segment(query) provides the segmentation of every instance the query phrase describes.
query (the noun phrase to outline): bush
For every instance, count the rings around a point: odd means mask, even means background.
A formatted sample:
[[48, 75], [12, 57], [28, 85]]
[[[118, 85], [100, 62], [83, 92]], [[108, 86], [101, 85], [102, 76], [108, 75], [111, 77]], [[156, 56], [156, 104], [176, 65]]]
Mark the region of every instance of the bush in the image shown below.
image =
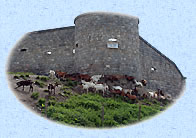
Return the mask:
[[49, 79], [50, 78], [46, 76], [42, 76], [41, 75], [40, 80], [43, 81], [47, 82]]
[[49, 90], [47, 89], [42, 90], [45, 92], [49, 92]]
[[45, 86], [44, 82], [40, 81], [41, 80], [36, 80], [35, 83], [35, 85], [40, 86], [38, 87], [43, 88]]
[[42, 81], [47, 82], [49, 79], [49, 77], [45, 76], [37, 76], [36, 79], [38, 79]]
[[33, 92], [31, 96], [31, 98], [34, 98], [32, 99], [37, 100], [39, 96], [39, 93], [37, 92]]
[[49, 99], [51, 100], [55, 100], [57, 99], [53, 96], [49, 96]]
[[19, 79], [21, 77], [17, 75], [16, 76], [15, 74], [13, 78], [15, 79]]
[[67, 79], [67, 85], [73, 87], [77, 86], [77, 81], [73, 81], [69, 79]]
[[38, 106], [43, 107], [44, 109], [46, 100], [45, 98], [40, 98], [38, 102]]
[[27, 80], [28, 79], [24, 76], [26, 75], [21, 75], [18, 77], [25, 79], [23, 80]]
[[69, 86], [64, 86], [60, 89], [64, 91], [68, 89], [69, 89], [73, 88]]
[[56, 104], [56, 100], [49, 100], [48, 102], [48, 106], [54, 106]]

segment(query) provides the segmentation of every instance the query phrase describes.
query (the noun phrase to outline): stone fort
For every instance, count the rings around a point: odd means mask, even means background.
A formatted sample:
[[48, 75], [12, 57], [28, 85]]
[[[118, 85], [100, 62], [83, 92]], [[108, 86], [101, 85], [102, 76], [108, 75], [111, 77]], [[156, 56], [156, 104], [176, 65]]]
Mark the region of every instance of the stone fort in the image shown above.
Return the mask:
[[178, 96], [182, 90], [185, 83], [185, 78], [176, 66], [176, 64], [164, 55], [140, 36], [138, 28], [139, 20], [137, 17], [115, 13], [101, 12], [91, 12], [82, 14], [76, 17], [74, 21], [75, 26], [66, 27], [46, 30], [36, 31], [28, 33], [17, 43], [13, 50], [8, 63], [8, 71], [15, 72], [32, 72], [38, 74], [47, 74], [51, 70], [59, 70], [70, 73], [86, 73], [90, 75], [101, 74], [106, 74], [108, 75], [117, 74], [134, 76], [137, 80], [146, 79], [148, 82], [147, 88], [152, 89], [161, 89], [169, 93], [174, 97]]

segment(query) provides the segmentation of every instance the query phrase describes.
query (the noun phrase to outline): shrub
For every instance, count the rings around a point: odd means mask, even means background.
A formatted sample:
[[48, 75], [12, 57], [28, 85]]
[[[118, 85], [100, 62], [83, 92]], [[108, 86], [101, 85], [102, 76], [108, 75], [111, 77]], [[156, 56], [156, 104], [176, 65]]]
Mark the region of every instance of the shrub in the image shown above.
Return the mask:
[[39, 96], [39, 93], [37, 92], [33, 92], [31, 96], [31, 98], [34, 98], [32, 99], [37, 100]]
[[45, 92], [49, 92], [49, 90], [47, 89], [42, 90]]
[[24, 78], [22, 79], [26, 80], [28, 79], [24, 76], [26, 75], [20, 75], [20, 78]]
[[57, 99], [53, 96], [49, 96], [49, 99], [51, 100], [55, 100]]
[[45, 82], [49, 80], [49, 77], [45, 76], [41, 76], [39, 79], [42, 81], [46, 81]]
[[68, 89], [66, 90], [64, 90], [63, 93], [66, 94], [71, 95], [72, 94], [72, 90]]
[[38, 106], [43, 107], [44, 109], [46, 100], [45, 98], [40, 98], [38, 102]]
[[48, 102], [48, 106], [52, 106], [50, 105], [54, 106], [56, 104], [56, 100], [49, 100]]
[[45, 76], [37, 76], [36, 79], [38, 79], [42, 81], [47, 82], [49, 79], [49, 77]]
[[38, 87], [43, 88], [45, 86], [44, 82], [40, 81], [41, 80], [36, 80], [35, 83], [35, 85], [40, 86]]
[[64, 86], [60, 89], [63, 90], [64, 90], [64, 91], [68, 89], [72, 89], [71, 88], [70, 86]]
[[69, 79], [67, 79], [67, 85], [73, 87], [77, 86], [77, 81], [73, 81]]
[[17, 75], [16, 76], [15, 74], [13, 78], [15, 79], [19, 79], [21, 77]]

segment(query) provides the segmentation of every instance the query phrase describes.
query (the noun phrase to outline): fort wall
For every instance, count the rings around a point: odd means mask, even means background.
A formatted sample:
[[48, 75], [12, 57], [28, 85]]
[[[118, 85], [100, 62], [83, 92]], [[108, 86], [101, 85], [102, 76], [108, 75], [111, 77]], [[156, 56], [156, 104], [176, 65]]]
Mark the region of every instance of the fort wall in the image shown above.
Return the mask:
[[[19, 42], [12, 51], [10, 58], [8, 69], [9, 71], [14, 72], [19, 72], [26, 71], [35, 73], [40, 74], [44, 74], [49, 72], [49, 70], [57, 70], [68, 71], [66, 72], [72, 71], [74, 66], [73, 61], [73, 52], [74, 38], [75, 28], [76, 27], [72, 26], [71, 27], [67, 27], [58, 29], [54, 29], [39, 31], [32, 32], [25, 35]], [[48, 52], [52, 52], [49, 55]]]
[[[140, 63], [142, 67], [141, 71], [142, 75], [142, 78], [147, 80], [148, 83], [147, 88], [156, 90], [157, 89], [161, 89], [172, 95], [174, 97], [178, 96], [175, 94], [178, 93], [183, 89], [185, 82], [183, 75], [181, 73], [174, 62], [172, 61], [160, 52], [145, 40], [141, 37], [140, 38]], [[153, 67], [156, 70], [152, 70]]]
[[[169, 93], [174, 97], [178, 96], [185, 84], [185, 79], [173, 61], [172, 61], [151, 45], [139, 35], [138, 28], [139, 19], [136, 17], [117, 14], [105, 13], [90, 13], [86, 14], [83, 14], [77, 17], [74, 22], [75, 26], [38, 31], [28, 33], [17, 43], [10, 56], [8, 67], [8, 71], [13, 72], [32, 72], [38, 74], [48, 74], [49, 70], [59, 70], [71, 73], [77, 72], [78, 73], [87, 73], [91, 75], [98, 74], [102, 74], [113, 75], [111, 74], [130, 75], [136, 77], [137, 80], [146, 79], [148, 82], [147, 88], [155, 90], [159, 88]], [[118, 47], [116, 48], [108, 48], [108, 42], [110, 39], [114, 40]]]
[[[135, 17], [119, 15], [107, 13], [91, 13], [87, 14], [81, 15], [75, 18], [75, 45], [77, 45], [76, 50], [75, 58], [76, 66], [77, 71], [81, 73], [98, 74], [125, 74], [129, 75], [134, 74], [136, 78], [140, 78], [138, 71], [140, 70], [139, 57], [139, 38], [138, 25], [139, 19]], [[107, 45], [109, 39], [117, 39], [118, 48], [108, 48]]]

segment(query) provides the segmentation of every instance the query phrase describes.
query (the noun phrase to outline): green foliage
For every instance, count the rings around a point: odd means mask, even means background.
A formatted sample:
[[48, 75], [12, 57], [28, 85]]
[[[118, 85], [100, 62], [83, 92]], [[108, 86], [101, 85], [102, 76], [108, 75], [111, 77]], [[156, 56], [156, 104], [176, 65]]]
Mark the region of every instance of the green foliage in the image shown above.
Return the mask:
[[26, 75], [20, 75], [20, 78], [24, 78], [22, 79], [27, 80], [26, 76], [25, 78]]
[[24, 74], [15, 74], [13, 78], [15, 79], [24, 78], [22, 79], [27, 80], [27, 76], [29, 78], [30, 77], [27, 73], [26, 75]]
[[34, 73], [30, 72], [8, 72], [8, 74], [23, 75], [27, 77], [26, 75], [34, 75]]
[[[129, 124], [134, 123], [138, 121], [139, 108], [139, 104], [131, 104], [124, 101], [120, 98], [112, 99], [114, 98], [104, 98], [101, 96], [97, 94], [90, 93], [88, 94], [76, 95], [72, 96], [64, 102], [56, 102], [55, 100], [51, 100], [50, 102], [50, 106], [46, 109], [46, 113], [47, 117], [60, 122], [65, 123], [72, 125], [82, 126], [89, 127], [112, 127]], [[143, 120], [148, 118], [151, 116], [156, 114], [160, 112], [160, 109], [162, 109], [165, 107], [160, 106], [160, 104], [157, 100], [156, 104], [150, 101], [147, 100], [142, 102], [147, 102], [151, 105], [143, 105], [142, 103], [141, 107], [140, 120]], [[102, 113], [104, 109], [104, 116], [102, 116]], [[103, 118], [103, 122], [102, 124], [102, 120]]]
[[49, 80], [49, 77], [45, 76], [41, 76], [40, 79], [40, 80], [45, 81], [45, 82]]
[[42, 90], [45, 92], [49, 92], [49, 90], [47, 89]]
[[65, 90], [62, 92], [66, 95], [65, 96], [69, 97], [69, 96], [73, 95], [72, 92], [72, 90], [68, 89], [66, 90]]
[[40, 98], [37, 105], [43, 108], [45, 107], [45, 105], [46, 99], [44, 98]]
[[14, 78], [15, 79], [19, 79], [21, 77], [18, 75], [14, 75], [13, 79]]
[[37, 76], [36, 79], [38, 79], [42, 81], [47, 82], [50, 78], [46, 76]]
[[48, 102], [48, 106], [54, 106], [56, 104], [56, 100], [49, 100]]
[[63, 96], [70, 97], [72, 94], [73, 96], [71, 88], [73, 87], [70, 86], [63, 86], [60, 90], [64, 91], [59, 94]]
[[35, 85], [40, 86], [38, 87], [43, 88], [45, 85], [43, 81], [37, 80], [35, 81]]
[[34, 98], [32, 99], [37, 100], [39, 96], [39, 93], [37, 92], [33, 92], [31, 96], [31, 98]]
[[66, 84], [68, 86], [74, 87], [77, 86], [77, 81], [73, 81], [69, 79], [67, 79]]
[[68, 89], [69, 89], [73, 88], [69, 86], [64, 86], [59, 90], [63, 90], [64, 91]]
[[49, 96], [49, 99], [51, 100], [55, 100], [57, 99], [53, 96]]

